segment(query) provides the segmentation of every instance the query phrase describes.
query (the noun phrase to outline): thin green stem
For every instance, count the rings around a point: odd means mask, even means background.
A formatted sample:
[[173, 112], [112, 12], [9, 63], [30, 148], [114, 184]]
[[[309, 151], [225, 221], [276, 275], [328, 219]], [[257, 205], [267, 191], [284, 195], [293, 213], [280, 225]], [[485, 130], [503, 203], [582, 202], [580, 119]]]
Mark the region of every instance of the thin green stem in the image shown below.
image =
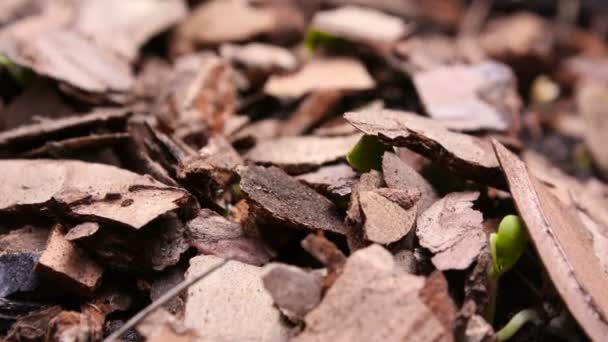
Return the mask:
[[535, 310], [531, 309], [526, 309], [521, 311], [514, 315], [508, 323], [501, 329], [496, 333], [496, 338], [498, 342], [505, 341], [514, 336], [519, 330], [522, 326], [528, 322], [533, 322], [537, 324], [540, 322], [540, 318], [538, 314]]

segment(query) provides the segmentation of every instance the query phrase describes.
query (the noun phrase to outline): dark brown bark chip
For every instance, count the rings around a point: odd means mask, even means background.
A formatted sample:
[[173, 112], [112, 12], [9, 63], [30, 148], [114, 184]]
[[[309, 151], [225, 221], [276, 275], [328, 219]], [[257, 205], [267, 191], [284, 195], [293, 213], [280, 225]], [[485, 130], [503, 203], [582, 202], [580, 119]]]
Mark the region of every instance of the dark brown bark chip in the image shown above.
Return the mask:
[[322, 277], [312, 272], [308, 272], [297, 267], [284, 264], [273, 263], [266, 266], [262, 278], [265, 287], [272, 297], [275, 303], [283, 313], [295, 322], [302, 321], [305, 315], [317, 306], [321, 299], [321, 283]]
[[342, 268], [346, 260], [346, 257], [343, 253], [334, 243], [330, 241], [321, 234], [312, 234], [312, 233], [300, 242], [303, 248], [320, 262], [327, 267], [330, 272], [338, 270]]
[[42, 146], [26, 152], [21, 156], [29, 158], [42, 158], [46, 157], [63, 158], [76, 157], [79, 154], [84, 152], [97, 150], [122, 144], [130, 140], [130, 135], [127, 133], [110, 133], [108, 134], [92, 134], [87, 136], [71, 138], [63, 140], [47, 142]]
[[553, 283], [572, 314], [589, 337], [594, 340], [603, 340], [608, 333], [608, 322], [606, 314], [608, 307], [608, 296], [605, 286], [608, 282], [608, 276], [602, 267], [599, 259], [595, 256], [592, 242], [572, 206], [566, 206], [550, 193], [547, 187], [530, 174], [522, 161], [498, 142], [493, 142], [496, 153], [508, 181], [510, 190], [520, 214], [526, 225], [532, 241]]
[[241, 225], [231, 221], [208, 209], [201, 209], [198, 214], [197, 217], [187, 223], [187, 235], [190, 245], [198, 250], [201, 254], [212, 254], [224, 258], [228, 258], [249, 264], [260, 266], [269, 262], [273, 256], [273, 252], [262, 241], [251, 236], [247, 236]]
[[[61, 213], [88, 220], [114, 222], [138, 229], [165, 213], [175, 210], [187, 202], [189, 194], [183, 189], [170, 187], [146, 177], [113, 166], [75, 161], [38, 159], [40, 160], [0, 160], [0, 167], [3, 171], [3, 181], [0, 186], [0, 193], [5, 194], [0, 200], [0, 212], [16, 212], [34, 207], [41, 208], [53, 207], [53, 203], [59, 204]], [[123, 206], [125, 200], [134, 201], [128, 206]]]
[[275, 167], [268, 168], [256, 166], [250, 166], [241, 171], [241, 190], [252, 205], [255, 212], [264, 218], [294, 228], [303, 228], [311, 230], [326, 230], [342, 234], [346, 234], [348, 230], [339, 215], [337, 207], [329, 200], [310, 188], [291, 177], [281, 170]]
[[439, 67], [427, 71], [416, 73], [413, 78], [417, 90], [429, 116], [441, 123], [449, 129], [468, 131], [484, 130], [505, 131], [509, 129], [517, 129], [522, 102], [517, 92], [517, 83], [514, 74], [508, 66], [494, 62], [485, 62], [472, 65], [455, 65]]
[[500, 185], [504, 183], [500, 173], [495, 155], [493, 155], [490, 142], [476, 137], [460, 133], [452, 132], [436, 121], [412, 113], [392, 110], [383, 110], [381, 111], [370, 111], [350, 112], [345, 114], [346, 119], [365, 134], [376, 136], [387, 144], [400, 147], [407, 147], [443, 165], [453, 172], [468, 179], [472, 179], [483, 183]]
[[281, 168], [290, 173], [299, 173], [315, 169], [324, 164], [330, 163], [345, 158], [348, 153], [360, 138], [360, 134], [341, 137], [328, 137], [306, 136], [284, 137], [276, 139], [261, 141], [245, 155], [247, 159], [256, 163], [267, 165], [273, 165]]
[[469, 267], [476, 259], [483, 247], [487, 245], [487, 238], [482, 225], [483, 218], [481, 212], [472, 209], [473, 203], [479, 196], [479, 192], [460, 192], [448, 194], [420, 215], [417, 221], [417, 228], [416, 233], [420, 241], [420, 245], [428, 249], [434, 254], [432, 261], [436, 268], [440, 270], [463, 270]]
[[362, 212], [365, 218], [364, 228], [365, 236], [367, 240], [381, 244], [388, 244], [399, 240], [405, 236], [412, 228], [416, 220], [416, 206], [405, 209], [398, 204], [392, 201], [386, 197], [374, 191], [364, 191], [359, 193], [359, 200]]

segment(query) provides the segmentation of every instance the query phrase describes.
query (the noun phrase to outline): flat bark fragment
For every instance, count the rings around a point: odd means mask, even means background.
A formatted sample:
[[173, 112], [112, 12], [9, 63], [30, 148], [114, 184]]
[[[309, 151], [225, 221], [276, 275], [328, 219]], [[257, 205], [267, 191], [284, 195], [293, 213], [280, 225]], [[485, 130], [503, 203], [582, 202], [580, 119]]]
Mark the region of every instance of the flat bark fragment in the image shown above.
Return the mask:
[[226, 59], [237, 65], [241, 65], [248, 69], [265, 73], [280, 72], [285, 72], [294, 70], [298, 65], [298, 61], [291, 51], [283, 47], [261, 43], [250, 43], [243, 45], [225, 44], [220, 47], [220, 55]]
[[314, 29], [333, 36], [346, 39], [353, 42], [369, 44], [387, 44], [396, 42], [410, 31], [407, 25], [398, 17], [390, 15], [374, 9], [356, 6], [345, 6], [339, 8], [315, 13], [310, 26]]
[[386, 144], [399, 147], [406, 147], [427, 157], [433, 161], [440, 163], [451, 171], [467, 179], [472, 179], [487, 184], [503, 185], [504, 181], [501, 176], [496, 158], [492, 151], [490, 142], [476, 137], [460, 133], [452, 132], [436, 121], [412, 113], [393, 110], [349, 112], [343, 115], [350, 123], [366, 134], [376, 136]]
[[443, 271], [448, 270], [463, 270], [469, 267], [476, 259], [483, 247], [487, 245], [487, 238], [482, 224], [483, 220], [482, 213], [471, 208], [473, 203], [479, 196], [479, 192], [457, 192], [448, 194], [420, 215], [418, 219], [416, 233], [420, 241], [420, 245], [430, 250], [434, 255], [431, 259], [436, 268]]
[[517, 129], [522, 102], [517, 92], [517, 82], [514, 74], [508, 66], [495, 62], [484, 62], [479, 64], [467, 65], [454, 65], [438, 67], [427, 71], [416, 73], [413, 78], [414, 83], [429, 116], [441, 123], [449, 129], [469, 131], [484, 130], [505, 131], [509, 129]]
[[323, 194], [335, 197], [343, 198], [351, 194], [353, 185], [357, 182], [357, 174], [349, 165], [343, 164], [337, 164], [335, 165], [329, 165], [320, 167], [318, 170], [296, 176], [296, 179], [314, 188]]
[[310, 94], [300, 103], [298, 107], [282, 125], [281, 130], [281, 135], [298, 135], [306, 132], [321, 121], [344, 96], [343, 92], [339, 90], [324, 90], [320, 91], [315, 91]]
[[[363, 64], [357, 60], [345, 57], [335, 57], [331, 58], [316, 58], [303, 65], [301, 69], [294, 73], [285, 75], [272, 75], [264, 87], [264, 92], [269, 95], [277, 97], [300, 97], [310, 92], [326, 90], [343, 90], [358, 91], [371, 89], [375, 87], [375, 82], [368, 73]], [[340, 75], [340, 77], [335, 77], [335, 75]]]
[[361, 137], [359, 134], [342, 137], [327, 137], [307, 136], [285, 137], [257, 142], [259, 143], [245, 155], [247, 159], [256, 163], [267, 165], [273, 165], [281, 168], [290, 173], [299, 173], [315, 169], [324, 164], [330, 163], [344, 158]]
[[281, 170], [275, 167], [266, 168], [257, 166], [250, 166], [241, 171], [241, 190], [249, 201], [257, 215], [276, 223], [284, 224], [288, 227], [313, 230], [325, 230], [343, 234], [347, 233], [347, 228], [339, 216], [337, 207], [330, 201], [312, 189], [291, 177]]
[[252, 265], [260, 266], [268, 263], [273, 256], [273, 251], [260, 240], [250, 236], [247, 236], [242, 226], [235, 222], [230, 221], [222, 216], [208, 209], [201, 209], [198, 214], [197, 217], [187, 223], [187, 234], [190, 245], [198, 250], [201, 254], [212, 254], [219, 257], [228, 258]]
[[398, 268], [389, 252], [376, 244], [352, 254], [347, 261], [343, 272], [327, 292], [320, 305], [305, 317], [306, 329], [293, 341], [353, 341], [357, 340], [368, 341], [382, 340], [387, 341], [437, 341], [447, 336], [452, 332], [446, 330], [438, 319], [419, 297], [419, 293], [425, 284], [425, 278], [408, 274]]
[[60, 226], [55, 226], [52, 231], [49, 237], [46, 248], [40, 257], [36, 266], [36, 270], [44, 274], [58, 283], [67, 286], [81, 294], [89, 294], [93, 292], [98, 285], [104, 270], [82, 250], [71, 242], [65, 239], [65, 235], [61, 230]]
[[138, 229], [163, 214], [177, 209], [188, 201], [189, 194], [184, 190], [167, 186], [148, 177], [139, 175], [129, 171], [106, 165], [76, 161], [40, 159], [36, 160], [0, 160], [0, 167], [3, 171], [3, 181], [0, 186], [0, 193], [7, 194], [0, 199], [0, 212], [13, 212], [30, 208], [53, 208], [55, 204], [60, 204], [60, 213], [88, 220], [114, 222]]
[[[272, 298], [265, 290], [262, 279], [262, 268], [235, 261], [229, 261], [225, 266], [206, 277], [203, 281], [193, 285], [187, 291], [184, 325], [194, 330], [201, 340], [208, 341], [245, 341], [249, 340], [275, 342], [287, 340], [288, 329], [282, 321], [280, 312], [273, 304]], [[222, 260], [214, 256], [198, 256], [190, 259], [190, 266], [186, 275], [186, 279], [196, 276]]]
[[599, 259], [595, 256], [592, 242], [572, 206], [566, 206], [561, 202], [535, 177], [529, 174], [528, 170], [522, 161], [498, 142], [494, 141], [494, 147], [502, 168], [507, 178], [510, 190], [520, 215], [526, 224], [531, 239], [555, 287], [574, 317], [588, 336], [593, 340], [602, 341], [608, 333], [608, 322], [606, 314], [608, 307], [608, 294], [605, 290], [605, 286], [608, 282], [608, 274], [603, 270]]
[[372, 191], [364, 191], [359, 193], [359, 198], [361, 209], [365, 217], [364, 230], [366, 239], [379, 244], [388, 244], [399, 240], [405, 236], [412, 228], [416, 220], [416, 215], [417, 207], [414, 205], [407, 209], [376, 192]]
[[608, 149], [606, 149], [608, 142], [608, 137], [606, 133], [608, 130], [608, 85], [604, 85], [597, 83], [589, 83], [582, 86], [577, 93], [577, 103], [580, 113], [585, 123], [585, 142], [591, 154], [603, 177], [608, 179]]

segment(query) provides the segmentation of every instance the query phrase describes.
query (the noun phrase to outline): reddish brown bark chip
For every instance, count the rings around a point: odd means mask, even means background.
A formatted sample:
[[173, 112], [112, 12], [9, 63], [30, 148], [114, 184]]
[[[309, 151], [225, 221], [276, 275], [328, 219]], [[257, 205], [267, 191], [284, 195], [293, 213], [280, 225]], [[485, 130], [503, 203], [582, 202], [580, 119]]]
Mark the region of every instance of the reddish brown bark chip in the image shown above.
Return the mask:
[[295, 135], [302, 134], [306, 132], [321, 121], [330, 111], [344, 96], [343, 92], [339, 90], [325, 90], [313, 92], [304, 99], [294, 113], [282, 124], [281, 131], [281, 135]]
[[87, 294], [92, 293], [97, 286], [103, 273], [103, 269], [80, 249], [71, 242], [65, 239], [65, 234], [61, 231], [59, 226], [56, 226], [50, 234], [45, 251], [42, 254], [36, 266], [37, 270], [55, 281], [83, 294]]
[[93, 222], [85, 222], [72, 227], [65, 235], [65, 239], [71, 241], [75, 241], [91, 236], [100, 229], [100, 224]]
[[370, 111], [350, 112], [345, 114], [346, 119], [365, 134], [376, 136], [387, 144], [400, 147], [407, 147], [425, 156], [434, 161], [442, 164], [451, 171], [468, 179], [473, 179], [490, 184], [503, 183], [496, 158], [492, 151], [490, 142], [476, 137], [460, 133], [451, 132], [442, 125], [433, 120], [419, 116], [413, 113], [391, 110], [383, 110], [381, 111]]
[[[296, 72], [288, 75], [273, 75], [267, 82], [264, 87], [264, 92], [269, 95], [277, 97], [299, 97], [313, 91], [332, 90], [367, 90], [375, 87], [375, 82], [368, 73], [362, 63], [352, 58], [340, 57], [332, 58], [319, 58], [313, 59]], [[340, 77], [335, 77], [335, 75], [340, 75]]]
[[409, 30], [405, 23], [398, 17], [386, 14], [380, 11], [370, 8], [355, 6], [346, 6], [340, 8], [319, 12], [315, 14], [310, 25], [314, 29], [333, 36], [343, 38], [354, 42], [372, 44], [386, 44], [395, 42], [407, 34]]
[[413, 191], [418, 191], [420, 194], [420, 198], [418, 202], [418, 215], [419, 215], [431, 206], [439, 198], [435, 190], [430, 183], [415, 170], [402, 160], [394, 153], [386, 152], [383, 157], [382, 162], [382, 168], [384, 180], [389, 188], [393, 189]]
[[422, 246], [428, 249], [434, 254], [432, 261], [436, 268], [440, 270], [463, 270], [469, 267], [476, 259], [479, 253], [487, 243], [487, 238], [482, 225], [483, 218], [481, 212], [472, 209], [473, 203], [479, 196], [479, 192], [458, 192], [448, 194], [420, 215], [417, 221], [417, 228], [416, 233]]
[[449, 129], [471, 131], [488, 129], [498, 131], [517, 128], [522, 103], [517, 91], [517, 84], [515, 76], [508, 66], [494, 62], [484, 62], [479, 64], [469, 65], [458, 65], [438, 67], [433, 69], [415, 74], [413, 78], [414, 83], [429, 116], [443, 124]]
[[297, 267], [284, 264], [273, 263], [266, 266], [262, 278], [265, 287], [272, 297], [276, 305], [289, 317], [295, 321], [300, 321], [309, 312], [318, 305], [321, 300], [321, 283], [322, 277], [317, 274], [303, 270]]
[[493, 142], [496, 153], [508, 181], [510, 190], [520, 215], [526, 224], [531, 239], [553, 283], [574, 317], [589, 337], [594, 340], [603, 340], [608, 333], [608, 322], [606, 314], [608, 307], [608, 295], [606, 288], [608, 277], [594, 253], [592, 242], [573, 208], [562, 204], [548, 189], [533, 176], [531, 176], [523, 162], [498, 142]]
[[311, 230], [325, 230], [345, 234], [347, 230], [340, 217], [336, 206], [329, 200], [310, 188], [291, 177], [281, 170], [274, 167], [267, 168], [255, 166], [250, 166], [241, 171], [241, 190], [252, 205], [252, 209], [259, 215], [268, 220], [294, 228], [303, 228]]
[[359, 200], [362, 211], [365, 217], [364, 230], [366, 239], [381, 244], [388, 244], [399, 240], [405, 236], [412, 228], [416, 220], [416, 206], [405, 209], [396, 203], [376, 192], [372, 191], [364, 191], [359, 193]]
[[[139, 0], [126, 2], [119, 0], [102, 1], [94, 0], [86, 0], [80, 4], [78, 16], [74, 26], [80, 32], [89, 38], [98, 45], [130, 61], [134, 60], [138, 55], [140, 47], [155, 35], [175, 24], [186, 15], [187, 8], [184, 2], [180, 0], [159, 1], [153, 0]], [[112, 24], [108, 26], [108, 18], [98, 14], [105, 13], [112, 13]]]
[[337, 270], [342, 268], [346, 260], [345, 256], [337, 246], [322, 235], [318, 234], [309, 234], [306, 238], [301, 241], [302, 247], [328, 268], [330, 272]]
[[73, 31], [63, 30], [51, 30], [27, 38], [7, 35], [0, 40], [0, 50], [9, 58], [16, 63], [32, 69], [39, 74], [65, 82], [78, 89], [89, 93], [126, 92], [130, 90], [134, 83], [134, 79], [127, 62], [104, 50], [89, 41], [81, 35]]
[[425, 283], [425, 278], [408, 274], [399, 269], [389, 252], [377, 245], [373, 245], [353, 253], [347, 261], [343, 272], [328, 291], [320, 304], [305, 317], [306, 329], [293, 340], [300, 342], [305, 341], [352, 341], [356, 340], [369, 341], [381, 340], [388, 341], [431, 341], [438, 340], [450, 333], [442, 324], [420, 298], [419, 293]]
[[342, 137], [327, 137], [307, 136], [285, 137], [269, 140], [261, 141], [252, 149], [247, 153], [246, 158], [254, 162], [266, 165], [273, 165], [281, 168], [290, 173], [299, 173], [311, 170], [319, 167], [319, 166], [345, 158], [348, 153], [361, 137], [359, 134]]
[[273, 255], [272, 251], [261, 241], [253, 237], [247, 237], [242, 227], [237, 223], [228, 220], [222, 216], [208, 209], [201, 209], [198, 214], [197, 217], [187, 223], [187, 235], [190, 245], [197, 249], [200, 253], [207, 254], [212, 254], [219, 257], [228, 258], [250, 264], [260, 266], [269, 262]]
[[40, 160], [4, 160], [0, 161], [4, 181], [0, 184], [0, 193], [5, 194], [0, 200], [0, 211], [17, 211], [31, 207], [48, 207], [55, 203], [61, 204], [65, 214], [89, 220], [107, 221], [124, 224], [137, 230], [161, 215], [176, 209], [188, 200], [189, 195], [185, 190], [170, 187], [146, 177], [113, 166], [75, 161], [38, 159]]

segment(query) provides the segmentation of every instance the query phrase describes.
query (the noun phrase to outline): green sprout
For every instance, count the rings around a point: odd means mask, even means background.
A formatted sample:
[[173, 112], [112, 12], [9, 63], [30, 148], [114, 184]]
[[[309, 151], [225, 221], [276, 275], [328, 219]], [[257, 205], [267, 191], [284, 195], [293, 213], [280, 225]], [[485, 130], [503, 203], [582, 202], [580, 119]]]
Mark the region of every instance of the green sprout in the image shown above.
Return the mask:
[[342, 48], [347, 44], [345, 40], [331, 35], [327, 33], [314, 29], [310, 29], [307, 34], [305, 38], [305, 45], [310, 52], [314, 52], [318, 47], [323, 46], [333, 48]]
[[[486, 313], [486, 317], [491, 324], [494, 320], [498, 285], [500, 276], [515, 266], [518, 261], [525, 251], [528, 240], [527, 230], [523, 221], [519, 216], [513, 215], [507, 215], [500, 222], [497, 232], [490, 235], [489, 239], [492, 258], [492, 267], [488, 270], [489, 286], [489, 302]], [[510, 338], [526, 323], [531, 321], [536, 323], [540, 321], [538, 313], [532, 309], [525, 309], [514, 315], [508, 323], [496, 333], [497, 341], [504, 341]]]
[[351, 166], [360, 172], [367, 172], [372, 169], [377, 170], [381, 170], [382, 166], [382, 156], [387, 149], [386, 145], [382, 144], [376, 136], [364, 135], [347, 155], [347, 161]]
[[34, 75], [30, 69], [22, 67], [16, 64], [4, 55], [0, 54], [0, 67], [6, 69], [9, 73], [19, 84], [23, 86], [27, 86], [31, 81]]

